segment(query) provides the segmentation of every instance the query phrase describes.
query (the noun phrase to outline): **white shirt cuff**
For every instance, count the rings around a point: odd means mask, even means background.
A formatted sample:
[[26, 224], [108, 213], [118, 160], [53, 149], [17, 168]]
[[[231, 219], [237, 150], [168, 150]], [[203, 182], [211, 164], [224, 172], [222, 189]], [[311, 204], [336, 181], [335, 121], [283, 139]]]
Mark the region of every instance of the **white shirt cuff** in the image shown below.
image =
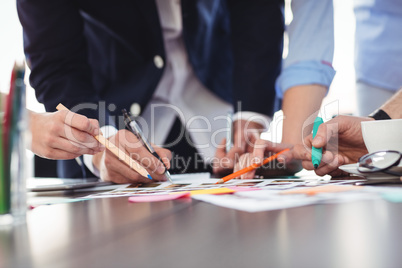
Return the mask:
[[[83, 155], [84, 164], [86, 165], [86, 166], [95, 176], [100, 177], [100, 171], [94, 166], [92, 161], [93, 159], [93, 155]], [[101, 126], [100, 130], [104, 137], [107, 138], [117, 134], [118, 130], [114, 127], [110, 125], [107, 125], [102, 127]]]

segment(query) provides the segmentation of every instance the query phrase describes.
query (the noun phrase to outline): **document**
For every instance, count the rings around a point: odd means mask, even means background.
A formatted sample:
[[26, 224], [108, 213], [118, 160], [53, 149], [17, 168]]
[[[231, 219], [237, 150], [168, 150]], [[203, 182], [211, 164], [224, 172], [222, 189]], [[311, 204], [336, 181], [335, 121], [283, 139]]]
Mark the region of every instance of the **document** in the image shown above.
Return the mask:
[[[357, 188], [351, 191], [350, 186], [344, 185], [345, 191], [341, 192], [338, 186], [338, 192], [322, 193], [316, 195], [300, 194], [282, 194], [287, 191], [275, 190], [266, 190], [247, 192], [237, 192], [231, 195], [199, 195], [191, 197], [194, 199], [210, 203], [215, 205], [243, 211], [250, 212], [256, 212], [292, 208], [315, 204], [336, 203], [376, 199], [380, 198], [377, 193], [364, 191], [364, 189]], [[308, 188], [313, 189], [318, 187]]]

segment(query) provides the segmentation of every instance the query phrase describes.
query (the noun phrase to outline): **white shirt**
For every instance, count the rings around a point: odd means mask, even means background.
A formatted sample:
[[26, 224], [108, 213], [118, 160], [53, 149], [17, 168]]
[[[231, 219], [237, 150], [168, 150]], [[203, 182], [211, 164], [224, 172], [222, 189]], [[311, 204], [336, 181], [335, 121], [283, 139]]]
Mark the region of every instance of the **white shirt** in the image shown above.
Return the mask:
[[233, 110], [232, 105], [221, 99], [206, 88], [204, 86], [197, 77], [189, 61], [184, 42], [182, 33], [183, 29], [182, 21], [180, 0], [156, 0], [161, 24], [166, 54], [165, 70], [161, 79], [151, 100], [146, 107], [141, 117], [147, 122], [152, 122], [153, 126], [149, 129], [151, 133], [147, 134], [151, 141], [157, 145], [163, 144], [177, 116], [186, 127], [199, 153], [203, 156], [205, 160], [214, 156], [217, 144], [219, 144], [225, 136], [225, 131], [218, 131], [226, 128], [226, 114]]

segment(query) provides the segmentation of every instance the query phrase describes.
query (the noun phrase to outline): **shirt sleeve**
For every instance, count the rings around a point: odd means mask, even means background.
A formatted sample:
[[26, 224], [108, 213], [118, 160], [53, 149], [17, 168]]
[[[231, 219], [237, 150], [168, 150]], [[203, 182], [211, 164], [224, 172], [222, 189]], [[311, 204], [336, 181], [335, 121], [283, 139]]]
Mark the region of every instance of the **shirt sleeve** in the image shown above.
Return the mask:
[[282, 71], [276, 82], [276, 91], [279, 97], [283, 97], [284, 92], [293, 86], [311, 84], [320, 84], [329, 87], [335, 74], [335, 71], [332, 66], [334, 47], [334, 33], [333, 4], [332, 0], [293, 0], [291, 4], [293, 15], [293, 20], [287, 27], [287, 31], [289, 38], [288, 54], [283, 63]]

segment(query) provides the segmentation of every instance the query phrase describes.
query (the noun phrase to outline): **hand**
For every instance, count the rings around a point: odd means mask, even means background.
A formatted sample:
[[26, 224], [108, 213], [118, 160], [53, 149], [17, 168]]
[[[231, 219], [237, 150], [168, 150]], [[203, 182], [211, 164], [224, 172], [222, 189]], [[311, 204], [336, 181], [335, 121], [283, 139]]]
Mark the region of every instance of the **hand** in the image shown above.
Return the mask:
[[[127, 130], [120, 130], [117, 134], [109, 138], [109, 141], [114, 144], [129, 155], [148, 171], [153, 179], [156, 181], [165, 181], [166, 179], [164, 175], [165, 168], [161, 162], [156, 158], [143, 146], [142, 142], [137, 139], [135, 135]], [[93, 164], [100, 172], [101, 179], [105, 181], [111, 181], [115, 183], [149, 183], [151, 180], [142, 176], [122, 161], [121, 161], [112, 153], [108, 150], [97, 154], [93, 157]], [[170, 168], [171, 153], [169, 150], [153, 146], [155, 150], [161, 158], [168, 169]]]
[[[253, 179], [256, 173], [265, 177], [276, 176], [292, 175], [297, 172], [301, 170], [301, 161], [296, 159], [292, 155], [292, 150], [280, 154], [277, 159], [272, 161], [266, 165], [256, 170], [251, 171], [245, 174], [241, 175], [240, 179]], [[276, 143], [260, 139], [255, 143], [255, 147], [253, 153], [248, 153], [241, 156], [239, 161], [235, 167], [234, 172], [256, 163], [260, 163], [266, 158], [287, 148], [292, 148], [293, 146], [288, 144]]]
[[32, 135], [32, 141], [31, 150], [36, 154], [42, 157], [52, 159], [73, 159], [83, 154], [94, 154], [104, 150], [104, 148], [93, 136], [99, 134], [99, 124], [97, 120], [93, 119], [88, 119], [87, 117], [68, 111], [60, 111], [52, 113], [39, 113], [29, 112], [30, 118], [30, 128]]
[[373, 120], [372, 118], [345, 116], [338, 116], [333, 119], [321, 125], [318, 130], [316, 136], [313, 141], [312, 135], [307, 136], [304, 141], [306, 146], [298, 146], [294, 148], [293, 153], [295, 158], [303, 160], [302, 164], [305, 169], [312, 170], [314, 169], [311, 159], [311, 150], [312, 146], [319, 148], [323, 148], [322, 160], [320, 166], [315, 170], [316, 174], [321, 176], [328, 174], [335, 177], [346, 174], [337, 168], [345, 164], [356, 163], [360, 157], [368, 153], [363, 140], [361, 128], [361, 122], [366, 121]]
[[226, 139], [224, 139], [218, 147], [215, 156], [215, 158], [212, 164], [213, 166], [213, 173], [222, 175], [231, 173], [237, 161], [242, 154], [248, 153], [252, 152], [254, 148], [254, 144], [259, 137], [262, 131], [264, 130], [262, 125], [258, 123], [252, 121], [240, 120], [236, 120], [233, 124], [233, 146], [229, 152], [226, 152]]

